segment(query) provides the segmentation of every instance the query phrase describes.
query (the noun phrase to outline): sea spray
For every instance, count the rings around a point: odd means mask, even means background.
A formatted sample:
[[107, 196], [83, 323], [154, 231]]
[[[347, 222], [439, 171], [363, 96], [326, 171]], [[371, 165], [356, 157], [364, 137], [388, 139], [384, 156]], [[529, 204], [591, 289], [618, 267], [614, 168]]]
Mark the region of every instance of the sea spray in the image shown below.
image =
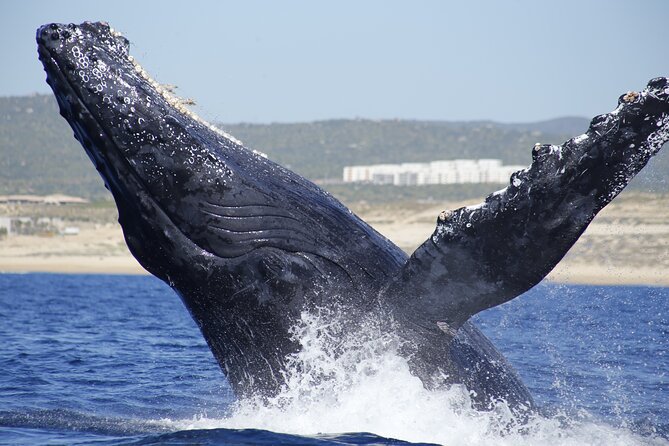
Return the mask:
[[627, 429], [610, 426], [593, 420], [586, 412], [577, 415], [560, 413], [547, 417], [536, 414], [522, 420], [516, 419], [509, 407], [502, 401], [485, 411], [475, 410], [468, 390], [462, 384], [439, 390], [427, 390], [419, 379], [411, 374], [407, 360], [398, 354], [400, 342], [393, 334], [380, 330], [383, 325], [370, 318], [354, 332], [347, 332], [339, 322], [344, 319], [331, 312], [318, 311], [313, 313], [305, 312], [292, 333], [303, 349], [289, 359], [284, 387], [276, 397], [243, 399], [234, 403], [229, 417], [217, 420], [204, 418], [177, 422], [175, 427], [182, 429], [223, 428], [237, 429], [252, 428], [301, 435], [331, 434], [351, 432], [370, 432], [385, 437], [418, 442], [431, 442], [450, 445], [625, 445], [636, 444], [669, 445], [666, 440], [639, 436]]

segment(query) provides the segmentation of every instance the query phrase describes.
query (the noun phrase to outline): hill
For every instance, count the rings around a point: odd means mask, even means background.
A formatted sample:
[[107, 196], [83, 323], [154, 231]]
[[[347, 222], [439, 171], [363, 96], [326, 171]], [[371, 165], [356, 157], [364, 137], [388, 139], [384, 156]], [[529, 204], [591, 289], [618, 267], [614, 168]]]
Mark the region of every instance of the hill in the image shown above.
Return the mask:
[[[581, 118], [562, 118], [543, 122], [524, 124], [503, 124], [491, 122], [442, 122], [394, 120], [335, 120], [290, 124], [244, 124], [220, 125], [227, 131], [243, 141], [248, 146], [267, 153], [270, 158], [315, 181], [329, 183], [339, 181], [344, 165], [428, 161], [438, 159], [469, 158], [500, 158], [507, 164], [529, 164], [531, 147], [537, 142], [558, 143], [581, 133], [587, 128], [588, 120]], [[59, 116], [55, 99], [49, 95], [32, 96], [0, 98], [0, 194], [28, 193], [35, 194], [62, 193], [94, 199], [109, 198], [96, 171], [75, 139], [67, 123]], [[661, 173], [669, 169], [669, 154], [660, 154], [637, 184], [659, 190], [668, 189]], [[480, 196], [482, 187], [445, 187], [430, 187], [428, 196], [460, 198], [470, 195]], [[332, 186], [333, 192], [345, 200], [349, 197], [360, 197], [367, 189], [349, 185]], [[396, 198], [413, 199], [422, 195], [422, 191], [395, 187], [389, 194]], [[385, 192], [377, 187], [371, 189], [370, 199], [382, 197]]]
[[59, 116], [55, 98], [45, 95], [36, 96], [0, 98], [0, 194], [25, 193], [42, 195], [57, 192], [91, 198], [99, 198], [108, 196], [97, 172], [90, 168], [90, 162], [78, 142], [73, 138], [71, 129], [64, 119]]
[[[224, 126], [226, 130], [254, 148], [266, 152], [273, 159], [312, 179], [340, 178], [344, 165], [410, 162], [422, 162], [440, 159], [471, 158], [500, 158], [507, 164], [530, 164], [530, 148], [537, 142], [559, 143], [570, 137], [572, 133], [550, 134], [537, 129], [523, 128], [521, 124], [514, 126], [489, 122], [441, 122], [394, 120], [375, 121], [369, 120], [331, 120], [309, 123], [287, 124], [241, 124]], [[573, 124], [574, 135], [581, 133], [587, 126], [587, 120], [583, 119]]]

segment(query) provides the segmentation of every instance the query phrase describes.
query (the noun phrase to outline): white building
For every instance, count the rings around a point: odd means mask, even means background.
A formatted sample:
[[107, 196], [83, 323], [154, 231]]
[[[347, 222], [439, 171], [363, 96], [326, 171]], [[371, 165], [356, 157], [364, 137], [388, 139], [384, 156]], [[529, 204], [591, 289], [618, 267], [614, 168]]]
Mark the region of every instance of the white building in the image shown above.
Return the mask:
[[413, 185], [438, 184], [508, 183], [511, 173], [524, 168], [524, 166], [512, 165], [502, 165], [502, 161], [498, 159], [457, 159], [455, 160], [440, 160], [424, 163], [383, 164], [359, 166], [345, 166], [343, 173], [343, 179], [344, 183], [353, 182], [366, 182], [374, 184]]

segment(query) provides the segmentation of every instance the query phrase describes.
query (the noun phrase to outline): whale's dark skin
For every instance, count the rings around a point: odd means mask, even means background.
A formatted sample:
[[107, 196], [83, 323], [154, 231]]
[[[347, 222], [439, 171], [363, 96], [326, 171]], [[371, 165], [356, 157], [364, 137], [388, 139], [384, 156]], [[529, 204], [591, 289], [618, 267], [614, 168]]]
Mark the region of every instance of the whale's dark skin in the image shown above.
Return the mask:
[[516, 408], [533, 407], [531, 395], [500, 353], [468, 319], [476, 313], [516, 297], [539, 282], [567, 252], [599, 210], [615, 197], [669, 137], [669, 82], [664, 78], [654, 79], [643, 92], [624, 95], [614, 112], [594, 118], [587, 133], [558, 146], [535, 146], [530, 167], [513, 175], [509, 187], [488, 197], [481, 206], [441, 213], [434, 233], [410, 258], [322, 189], [294, 173], [243, 147], [240, 143], [193, 116], [161, 90], [128, 55], [128, 40], [111, 31], [107, 23], [86, 23], [79, 25], [46, 24], [37, 31], [38, 52], [63, 115], [68, 121], [114, 197], [128, 247], [144, 268], [170, 285], [182, 298], [238, 396], [274, 396], [283, 384], [286, 358], [301, 348], [291, 334], [302, 313], [326, 308], [336, 310], [344, 331], [354, 332], [359, 325], [373, 320], [381, 331], [394, 331], [403, 342], [400, 350], [427, 388], [463, 382], [482, 406], [501, 398]]

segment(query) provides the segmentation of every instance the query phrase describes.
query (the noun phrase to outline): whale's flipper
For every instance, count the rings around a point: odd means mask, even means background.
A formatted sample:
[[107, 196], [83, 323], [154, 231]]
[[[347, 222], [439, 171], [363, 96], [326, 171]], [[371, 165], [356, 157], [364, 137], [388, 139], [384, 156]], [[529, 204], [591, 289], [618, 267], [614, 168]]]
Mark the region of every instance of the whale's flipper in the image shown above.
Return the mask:
[[619, 193], [669, 138], [669, 83], [665, 77], [649, 81], [648, 87], [641, 93], [630, 92], [620, 98], [618, 108], [611, 113], [594, 118], [587, 132], [560, 145], [536, 145], [532, 152], [533, 161], [530, 167], [513, 174], [508, 188], [488, 196], [481, 205], [441, 212], [434, 234], [416, 250], [385, 292], [386, 298], [403, 310], [395, 312], [415, 324], [428, 328], [438, 327], [452, 337], [471, 315], [510, 300], [534, 286], [548, 274], [580, 236], [597, 213]]

